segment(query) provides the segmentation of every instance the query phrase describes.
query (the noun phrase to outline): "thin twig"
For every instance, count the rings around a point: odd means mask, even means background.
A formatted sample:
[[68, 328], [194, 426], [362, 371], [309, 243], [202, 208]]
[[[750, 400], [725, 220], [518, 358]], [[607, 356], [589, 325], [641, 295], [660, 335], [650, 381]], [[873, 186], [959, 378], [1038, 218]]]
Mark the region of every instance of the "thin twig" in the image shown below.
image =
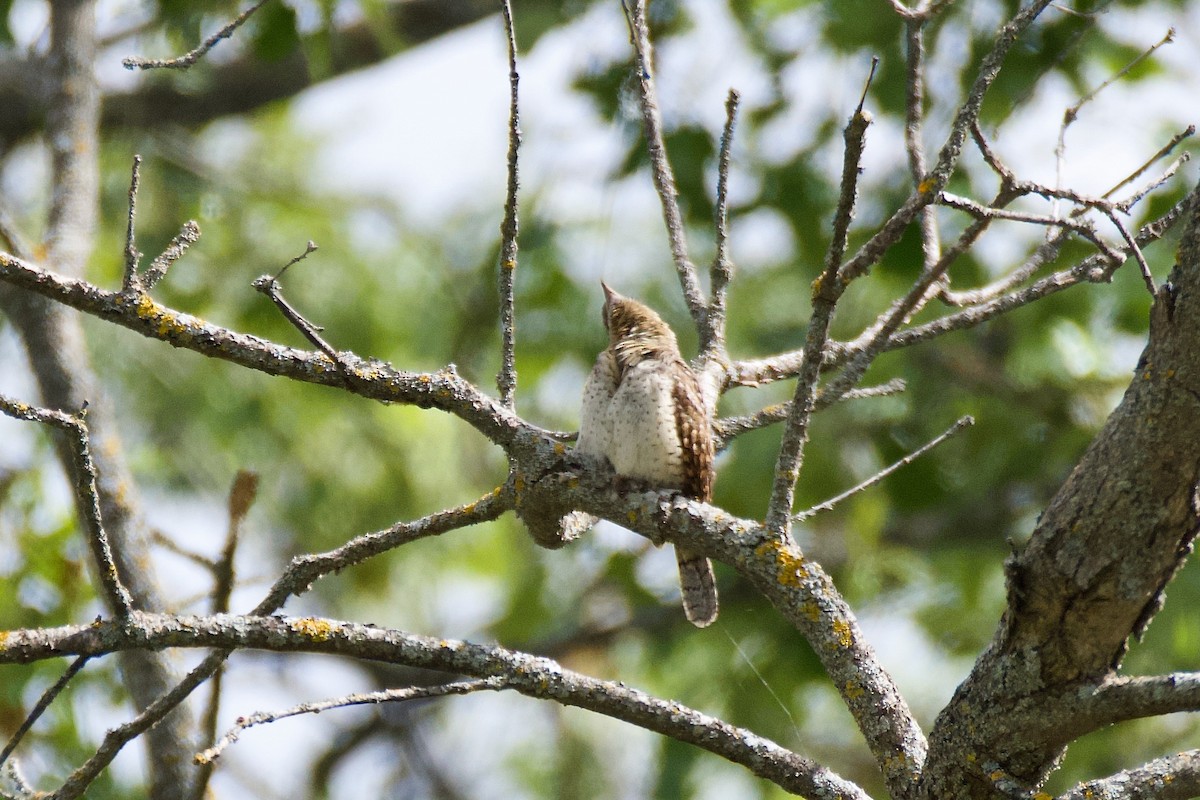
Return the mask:
[[[234, 562], [241, 525], [257, 495], [258, 473], [240, 469], [235, 476], [228, 500], [228, 524], [225, 542], [220, 557], [214, 565], [214, 586], [211, 595], [211, 606], [213, 614], [228, 613], [235, 578]], [[225, 668], [222, 664], [215, 671], [210, 682], [210, 690], [202, 722], [205, 741], [214, 741], [216, 737]], [[214, 767], [210, 761], [199, 764], [190, 800], [204, 800]]]
[[[306, 592], [316, 580], [332, 572], [347, 568], [385, 551], [414, 540], [495, 519], [513, 507], [514, 495], [511, 484], [506, 484], [472, 503], [433, 514], [412, 522], [402, 522], [382, 531], [360, 536], [333, 551], [294, 558], [251, 614], [258, 616], [274, 614], [290, 597]], [[131, 720], [107, 732], [101, 744], [89, 759], [73, 772], [57, 792], [47, 796], [46, 800], [71, 800], [80, 796], [127, 744], [157, 724], [221, 667], [232, 651], [221, 648], [211, 653], [173, 688], [153, 702]]]
[[1152, 297], [1156, 295], [1157, 289], [1148, 264], [1139, 246], [1122, 220], [1114, 213], [1110, 212], [1107, 216], [1120, 233], [1137, 262], [1147, 289]]
[[1172, 177], [1185, 164], [1191, 159], [1190, 153], [1184, 152], [1155, 179], [1147, 184], [1124, 200], [1116, 204], [1113, 208], [1128, 214], [1132, 207], [1151, 192], [1158, 188]]
[[9, 248], [17, 257], [28, 260], [33, 258], [33, 249], [20, 232], [5, 208], [0, 207], [0, 238], [6, 241]]
[[44, 691], [42, 695], [18, 728], [9, 739], [0, 754], [0, 765], [4, 765], [20, 743], [26, 734], [62, 691], [73, 677], [80, 671], [91, 658], [88, 654], [76, 658], [54, 684]]
[[122, 65], [128, 69], [152, 69], [159, 68], [186, 69], [191, 67], [203, 57], [218, 43], [223, 39], [228, 38], [260, 8], [269, 0], [261, 0], [243, 12], [196, 48], [181, 56], [165, 60], [136, 57], [128, 57], [122, 60]]
[[[1104, 90], [1122, 78], [1141, 62], [1152, 55], [1159, 48], [1174, 41], [1175, 29], [1171, 27], [1160, 41], [1151, 46], [1090, 92], [1083, 96], [1073, 105], [1064, 111], [1055, 150], [1056, 164], [1056, 188], [1062, 188], [1062, 174], [1065, 162], [1065, 138], [1068, 127], [1075, 122], [1082, 107], [1093, 100]], [[1053, 213], [1057, 214], [1057, 204], [1055, 204]]]
[[866, 132], [872, 116], [859, 105], [844, 129], [845, 148], [839, 200], [833, 223], [833, 231], [822, 274], [814, 281], [812, 293], [812, 312], [806, 336], [803, 363], [786, 423], [775, 468], [772, 491], [765, 525], [772, 534], [785, 538], [789, 535], [796, 482], [802, 465], [822, 362], [822, 355], [829, 339], [829, 331], [837, 304], [847, 285], [839, 271], [855, 209]]
[[128, 195], [128, 213], [125, 249], [125, 260], [122, 287], [123, 291], [127, 292], [140, 290], [140, 285], [138, 277], [138, 268], [142, 254], [137, 250], [135, 242], [135, 227], [136, 203], [140, 182], [140, 174], [141, 156], [134, 154], [131, 179]]
[[418, 686], [352, 694], [336, 698], [302, 704], [277, 712], [258, 712], [238, 718], [237, 724], [228, 731], [211, 747], [196, 755], [195, 760], [198, 764], [209, 765], [219, 757], [228, 746], [238, 741], [242, 732], [249, 728], [304, 714], [318, 714], [328, 710], [371, 704], [378, 704], [468, 694], [480, 691], [497, 691], [506, 687], [507, 679], [503, 676], [495, 676], [487, 678], [459, 681], [431, 686]]
[[[154, 544], [172, 553], [188, 560], [210, 572], [216, 570], [216, 561], [202, 554], [184, 547], [174, 540], [161, 530], [156, 528], [150, 531], [150, 537]], [[206, 592], [206, 596], [210, 596], [212, 592]], [[181, 606], [185, 607], [191, 603], [185, 603]]]
[[318, 334], [325, 329], [310, 322], [283, 298], [278, 282], [288, 268], [302, 260], [319, 248], [314, 242], [309, 241], [304, 252], [290, 260], [274, 276], [266, 275], [261, 276], [252, 282], [252, 287], [270, 298], [284, 316], [304, 335], [306, 339], [323, 353], [348, 376], [348, 371], [336, 350]]
[[998, 30], [991, 50], [984, 58], [966, 98], [957, 111], [948, 136], [931, 171], [900, 208], [896, 210], [877, 232], [869, 238], [843, 266], [841, 272], [843, 279], [849, 280], [866, 272], [902, 237], [908, 226], [924, 206], [932, 202], [946, 185], [958, 162], [969, 128], [978, 117], [984, 97], [997, 76], [1008, 52], [1017, 39], [1049, 4], [1051, 0], [1033, 0]]
[[974, 424], [974, 418], [968, 415], [961, 418], [952, 426], [940, 435], [916, 450], [890, 465], [864, 481], [840, 494], [797, 514], [793, 518], [795, 522], [801, 522], [821, 512], [830, 510], [842, 501], [875, 485], [902, 467], [906, 466], [964, 429]]
[[508, 133], [507, 182], [503, 221], [501, 225], [502, 241], [498, 279], [500, 304], [500, 317], [502, 337], [501, 368], [497, 376], [497, 385], [502, 405], [510, 409], [514, 408], [517, 377], [515, 365], [515, 340], [514, 285], [517, 266], [518, 236], [518, 190], [519, 186], [518, 153], [521, 141], [518, 95], [517, 47], [510, 0], [502, 0], [502, 10], [507, 42], [509, 67], [510, 101]]
[[1131, 183], [1147, 171], [1154, 163], [1170, 154], [1181, 142], [1195, 134], [1197, 127], [1193, 124], [1174, 136], [1169, 142], [1129, 175], [1115, 185], [1103, 195], [1105, 199], [1109, 198], [1123, 187]]
[[64, 431], [70, 436], [72, 452], [77, 470], [77, 482], [75, 490], [81, 515], [88, 534], [87, 538], [99, 575], [100, 583], [109, 605], [119, 620], [127, 620], [132, 612], [131, 595], [123, 583], [116, 567], [108, 537], [103, 524], [97, 487], [97, 474], [92, 457], [88, 430], [85, 422], [86, 408], [76, 416], [53, 410], [39, 408], [15, 401], [0, 394], [0, 412], [17, 419], [49, 425]]
[[711, 327], [706, 317], [706, 304], [699, 283], [696, 269], [688, 257], [684, 224], [678, 201], [678, 194], [672, 170], [667, 157], [662, 121], [653, 74], [652, 48], [645, 12], [645, 0], [622, 0], [626, 15], [636, 56], [642, 115], [653, 182], [660, 199], [672, 256], [686, 302], [699, 335], [701, 351], [706, 350], [713, 338]]
[[241, 525], [257, 497], [259, 478], [258, 474], [249, 470], [239, 470], [235, 476], [228, 500], [228, 524], [226, 537], [222, 552], [215, 566], [215, 578], [211, 605], [213, 613], [226, 613], [229, 609], [229, 603], [234, 583], [234, 559], [240, 536]]
[[[791, 406], [790, 402], [772, 404], [751, 414], [719, 419], [714, 422], [714, 436], [717, 449], [721, 450], [729, 446], [734, 438], [748, 432], [781, 422], [787, 419]], [[815, 402], [815, 410], [820, 411], [835, 403], [849, 400], [889, 396], [901, 393], [907, 388], [904, 379], [896, 378], [879, 385], [852, 389], [835, 399], [828, 396], [823, 392], [818, 395]]]
[[[918, 190], [927, 175], [927, 163], [923, 138], [925, 82], [925, 41], [924, 37], [926, 18], [919, 14], [906, 20], [905, 30], [906, 50], [906, 91], [904, 136], [912, 186]], [[928, 269], [937, 263], [940, 253], [940, 245], [936, 209], [930, 204], [923, 207], [920, 212], [923, 261], [923, 268]]]
[[726, 120], [720, 142], [715, 217], [715, 254], [710, 271], [711, 301], [708, 311], [708, 323], [713, 339], [707, 344], [710, 349], [724, 350], [725, 345], [726, 297], [733, 270], [728, 253], [728, 178], [733, 138], [741, 95], [734, 89], [730, 89], [726, 101]]
[[163, 251], [141, 275], [141, 283], [143, 288], [148, 291], [164, 277], [171, 266], [184, 255], [190, 246], [199, 240], [201, 234], [198, 224], [193, 220], [189, 220]]

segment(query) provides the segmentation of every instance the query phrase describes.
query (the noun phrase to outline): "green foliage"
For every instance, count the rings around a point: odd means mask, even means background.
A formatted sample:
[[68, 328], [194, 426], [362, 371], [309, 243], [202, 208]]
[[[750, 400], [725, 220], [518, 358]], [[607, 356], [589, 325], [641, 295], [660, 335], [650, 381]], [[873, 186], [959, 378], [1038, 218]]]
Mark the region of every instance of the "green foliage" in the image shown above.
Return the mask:
[[[845, 402], [817, 416], [798, 494], [803, 507], [834, 496], [936, 436], [963, 414], [975, 415], [977, 425], [877, 486], [801, 526], [806, 550], [828, 567], [854, 607], [889, 610], [927, 636], [936, 658], [966, 663], [989, 642], [1005, 600], [1001, 566], [1011, 544], [1020, 545], [1128, 382], [1128, 365], [1113, 367], [1114, 348], [1144, 339], [1148, 299], [1137, 275], [1126, 265], [1112, 285], [1079, 287], [974, 329], [884, 356], [866, 375], [866, 385], [903, 377], [909, 388], [898, 397]], [[130, 153], [144, 154], [137, 238], [147, 264], [189, 218], [198, 220], [204, 237], [153, 292], [161, 303], [288, 346], [308, 345], [249, 282], [278, 269], [314, 239], [320, 248], [283, 277], [284, 295], [336, 346], [418, 371], [454, 363], [463, 375], [489, 388], [499, 364], [495, 279], [498, 244], [469, 249], [501, 216], [462, 212], [435, 234], [417, 229], [388, 202], [315, 185], [308, 171], [321, 143], [302, 139], [284, 107], [209, 129], [138, 140], [112, 135], [103, 146], [103, 228], [89, 278], [111, 288], [120, 280]], [[829, 683], [808, 645], [730, 570], [718, 564], [723, 614], [715, 628], [697, 632], [644, 572], [650, 549], [591, 536], [561, 551], [538, 550], [513, 518], [406, 546], [318, 584], [305, 609], [438, 635], [468, 636], [547, 653], [579, 668], [702, 708], [792, 746], [833, 753], [829, 762], [852, 778], [875, 786], [874, 769], [841, 749], [847, 725], [805, 704]], [[220, 501], [238, 468], [261, 474], [260, 498], [245, 535], [264, 561], [240, 566], [242, 576], [274, 575], [292, 554], [335, 548], [355, 535], [474, 499], [505, 479], [503, 455], [461, 422], [435, 412], [379, 406], [327, 388], [286, 383], [89, 322], [93, 353], [124, 409], [137, 481], [157, 492]], [[802, 346], [810, 286], [825, 256], [839, 187], [829, 164], [850, 106], [830, 106], [805, 119], [813, 142], [768, 159], [754, 147], [795, 101], [776, 85], [742, 113], [732, 179], [752, 187], [733, 209], [734, 223], [758, 210], [776, 211], [793, 234], [794, 246], [737, 275], [730, 294], [730, 350], [735, 357], [757, 357]], [[596, 287], [573, 277], [579, 259], [533, 185], [525, 187], [518, 286], [518, 411], [542, 425], [572, 428], [556, 382], [573, 369], [581, 380], [601, 341]], [[881, 127], [901, 125], [905, 76], [901, 21], [879, 0], [819, 2], [731, 2], [731, 16], [772, 79], [803, 57], [772, 38], [770, 29], [798, 12], [814, 15], [829, 53], [866, 70], [866, 53], [882, 58], [867, 104]], [[7, 627], [76, 622], [93, 601], [73, 520], [39, 518], [44, 476], [32, 471], [14, 477], [2, 500], [23, 579], [0, 581], [0, 624]], [[1012, 55], [984, 105], [984, 122], [993, 127], [1025, 107], [1038, 81], [1053, 74], [1083, 94], [1141, 49], [1074, 15], [1048, 13]], [[606, 783], [585, 727], [563, 719], [545, 757], [506, 765], [535, 797], [599, 797], [589, 788]], [[649, 178], [638, 124], [624, 115], [635, 89], [629, 56], [579, 65], [571, 83], [604, 121], [620, 125], [626, 151], [601, 179]], [[693, 242], [710, 232], [718, 129], [668, 118], [667, 143]], [[1129, 657], [1128, 671], [1154, 673], [1193, 666], [1200, 579], [1190, 568], [1171, 587], [1167, 607]], [[762, 517], [780, 437], [777, 426], [743, 435], [721, 460], [715, 501], [732, 514]], [[852, 290], [835, 323], [836, 336], [854, 336], [913, 281], [922, 261], [915, 228]], [[292, 5], [266, 5], [250, 27], [250, 46], [261, 59], [284, 58], [300, 44], [322, 71], [334, 59], [327, 2], [320, 31], [301, 37]], [[981, 58], [1007, 4], [954, 4], [928, 37], [931, 51], [959, 36], [966, 65]], [[704, 755], [666, 739], [652, 755], [652, 797], [694, 797]], [[1127, 728], [1090, 737], [1071, 751], [1055, 786], [1130, 765]], [[873, 174], [849, 245], [860, 246], [908, 193], [908, 168], [898, 150], [887, 175]], [[175, 43], [198, 42], [231, 7], [228, 2], [159, 1], [159, 21]], [[526, 52], [589, 7], [582, 3], [516, 5], [518, 36]], [[7, 673], [0, 696], [4, 732], [19, 722], [31, 690], [54, 679], [58, 664]], [[644, 244], [657, 273], [623, 290], [678, 311], [667, 248], [657, 237]], [[654, 3], [658, 51], [695, 44], [687, 3]], [[1196, 734], [1175, 720], [1138, 724], [1139, 758], [1157, 755]], [[67, 768], [86, 755], [70, 715], [63, 712], [40, 735]], [[791, 384], [732, 391], [722, 402], [722, 414], [745, 413], [790, 396]], [[951, 270], [956, 287], [987, 282], [988, 260], [967, 254]], [[237, 143], [212, 163], [185, 157], [220, 136]], [[973, 173], [956, 175], [955, 191], [987, 197], [995, 187]], [[27, 581], [55, 587], [58, 595], [40, 606], [21, 599]], [[1172, 187], [1147, 202], [1142, 219], [1162, 213], [1181, 193]], [[1164, 242], [1147, 251], [1156, 275], [1166, 274], [1173, 246]], [[1091, 246], [1070, 245], [1053, 267], [1076, 263]], [[224, 531], [212, 529], [194, 548], [213, 553]], [[99, 670], [72, 691], [107, 685], [112, 675]], [[1152, 80], [1159, 68], [1149, 61], [1124, 80]], [[965, 68], [951, 87], [965, 93], [975, 74]], [[0, 2], [0, 45], [7, 41], [7, 3]], [[479, 596], [456, 600], [455, 586], [474, 586]], [[120, 794], [111, 782], [95, 789], [97, 798]], [[368, 20], [384, 14], [383, 5], [365, 3]], [[757, 797], [779, 796], [762, 784]]]

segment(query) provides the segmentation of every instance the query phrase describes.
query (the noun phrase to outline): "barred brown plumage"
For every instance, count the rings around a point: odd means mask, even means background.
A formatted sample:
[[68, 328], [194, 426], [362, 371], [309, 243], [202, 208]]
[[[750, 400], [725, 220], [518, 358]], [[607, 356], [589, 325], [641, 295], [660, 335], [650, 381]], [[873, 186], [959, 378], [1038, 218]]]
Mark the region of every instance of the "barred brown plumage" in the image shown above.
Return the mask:
[[[714, 477], [714, 452], [710, 414], [694, 373], [682, 359], [675, 335], [657, 313], [643, 303], [625, 297], [605, 286], [604, 320], [610, 336], [610, 346], [599, 354], [584, 391], [578, 450], [607, 458], [619, 477], [643, 481], [657, 488], [678, 489], [687, 497], [710, 502]], [[700, 628], [714, 622], [719, 606], [711, 563], [703, 555], [677, 547], [683, 605], [688, 619]]]

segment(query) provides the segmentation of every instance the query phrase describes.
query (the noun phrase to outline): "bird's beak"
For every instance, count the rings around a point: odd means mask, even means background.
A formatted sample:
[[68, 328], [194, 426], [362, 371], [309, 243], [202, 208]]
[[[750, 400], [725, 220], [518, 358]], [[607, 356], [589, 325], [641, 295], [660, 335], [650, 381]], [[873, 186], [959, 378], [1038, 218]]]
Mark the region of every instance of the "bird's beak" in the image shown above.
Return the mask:
[[618, 293], [613, 290], [605, 283], [601, 280], [601, 284], [605, 295], [605, 300], [602, 313], [602, 317], [605, 329], [610, 331], [610, 318], [613, 305], [616, 300], [621, 297]]

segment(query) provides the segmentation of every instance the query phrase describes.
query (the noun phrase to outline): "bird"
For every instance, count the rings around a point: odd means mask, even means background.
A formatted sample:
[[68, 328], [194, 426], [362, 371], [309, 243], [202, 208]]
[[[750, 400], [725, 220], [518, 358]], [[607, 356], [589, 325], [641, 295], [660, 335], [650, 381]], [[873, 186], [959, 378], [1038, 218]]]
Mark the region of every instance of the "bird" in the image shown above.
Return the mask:
[[[656, 489], [672, 489], [691, 499], [711, 502], [714, 482], [714, 449], [711, 416], [696, 375], [682, 358], [674, 332], [651, 307], [624, 296], [602, 283], [605, 296], [602, 319], [609, 334], [609, 346], [600, 352], [584, 387], [577, 451], [609, 460], [619, 481], [642, 483]], [[718, 600], [712, 563], [701, 554], [678, 546], [676, 550], [684, 611], [689, 622], [704, 628], [717, 619]]]

